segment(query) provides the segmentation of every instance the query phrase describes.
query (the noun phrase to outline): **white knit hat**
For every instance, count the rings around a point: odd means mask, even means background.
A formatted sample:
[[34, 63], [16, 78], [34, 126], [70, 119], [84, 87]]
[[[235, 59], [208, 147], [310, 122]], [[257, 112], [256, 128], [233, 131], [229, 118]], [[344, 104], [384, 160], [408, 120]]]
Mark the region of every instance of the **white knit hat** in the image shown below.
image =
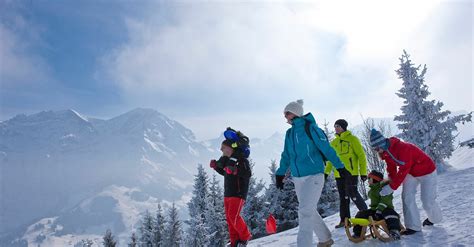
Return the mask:
[[304, 100], [300, 99], [299, 100], [291, 102], [284, 108], [284, 113], [289, 112], [293, 113], [294, 114], [299, 117], [303, 116], [303, 101]]

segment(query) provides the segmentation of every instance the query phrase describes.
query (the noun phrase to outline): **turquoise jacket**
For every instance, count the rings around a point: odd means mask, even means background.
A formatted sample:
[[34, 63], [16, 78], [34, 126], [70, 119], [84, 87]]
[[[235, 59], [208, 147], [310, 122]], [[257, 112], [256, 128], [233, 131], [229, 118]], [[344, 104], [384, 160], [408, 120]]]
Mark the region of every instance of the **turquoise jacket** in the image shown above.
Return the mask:
[[[314, 118], [311, 113], [309, 113], [301, 117], [293, 119], [291, 128], [287, 130], [285, 140], [284, 150], [283, 150], [280, 161], [280, 166], [276, 172], [276, 175], [285, 175], [286, 171], [290, 168], [292, 177], [301, 177], [323, 173], [325, 168], [323, 158], [321, 152], [337, 169], [345, 167], [337, 155], [334, 149], [330, 145], [324, 133], [317, 125]], [[310, 130], [313, 140], [310, 139], [305, 130], [305, 122], [309, 120], [310, 126]]]

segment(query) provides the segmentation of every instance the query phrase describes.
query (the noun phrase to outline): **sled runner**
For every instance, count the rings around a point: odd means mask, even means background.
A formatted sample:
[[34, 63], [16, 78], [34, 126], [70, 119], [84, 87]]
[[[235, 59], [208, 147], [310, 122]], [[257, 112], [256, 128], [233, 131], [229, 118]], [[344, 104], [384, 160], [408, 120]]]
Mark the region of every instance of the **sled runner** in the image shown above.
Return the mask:
[[[383, 242], [388, 242], [393, 240], [389, 233], [389, 230], [385, 222], [385, 220], [381, 220], [377, 221], [373, 220], [372, 216], [369, 216], [369, 219], [359, 218], [345, 218], [345, 228], [346, 234], [350, 241], [357, 243], [361, 242], [369, 238], [376, 238]], [[351, 228], [356, 225], [362, 226], [360, 237], [356, 238], [351, 234]], [[404, 229], [403, 224], [401, 226], [402, 232]], [[367, 228], [369, 228], [369, 232], [367, 234]]]

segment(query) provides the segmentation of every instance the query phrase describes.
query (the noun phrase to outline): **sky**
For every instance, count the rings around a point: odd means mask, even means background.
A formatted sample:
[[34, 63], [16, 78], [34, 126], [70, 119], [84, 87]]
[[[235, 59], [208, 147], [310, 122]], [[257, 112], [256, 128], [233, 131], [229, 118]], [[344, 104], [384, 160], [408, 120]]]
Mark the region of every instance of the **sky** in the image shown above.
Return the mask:
[[452, 111], [473, 111], [473, 3], [467, 0], [439, 1], [434, 0], [398, 1], [206, 1], [50, 0], [0, 0], [0, 120], [6, 120], [18, 114], [30, 114], [45, 110], [73, 109], [87, 116], [107, 119], [139, 107], [152, 108], [183, 124], [194, 132], [199, 140], [215, 138], [228, 126], [241, 130], [251, 137], [267, 137], [278, 131], [283, 132], [289, 127], [283, 116], [283, 109], [291, 100], [304, 99], [304, 112], [312, 112], [318, 123], [328, 122], [330, 127], [339, 117], [348, 120], [349, 128], [362, 122], [363, 117], [392, 117], [399, 114], [403, 101], [395, 94], [402, 84], [396, 73], [403, 50], [408, 51], [414, 64], [427, 64], [426, 82], [431, 93], [429, 99], [439, 100], [445, 104], [444, 108]]

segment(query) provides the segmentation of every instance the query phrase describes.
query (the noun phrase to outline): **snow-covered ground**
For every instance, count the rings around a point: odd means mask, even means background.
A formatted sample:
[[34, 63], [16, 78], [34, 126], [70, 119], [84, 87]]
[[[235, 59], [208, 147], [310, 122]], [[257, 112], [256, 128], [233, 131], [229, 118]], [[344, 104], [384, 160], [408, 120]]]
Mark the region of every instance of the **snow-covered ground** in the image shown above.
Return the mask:
[[[474, 236], [473, 232], [474, 226], [474, 165], [472, 162], [472, 157], [465, 156], [466, 160], [472, 163], [466, 163], [461, 167], [468, 167], [461, 170], [451, 171], [443, 174], [438, 177], [438, 201], [442, 209], [444, 218], [443, 222], [430, 227], [424, 227], [422, 232], [409, 236], [405, 236], [399, 241], [388, 243], [384, 243], [376, 239], [370, 239], [358, 244], [350, 242], [345, 233], [344, 228], [335, 229], [334, 226], [340, 221], [338, 213], [324, 219], [331, 231], [335, 244], [332, 246], [474, 246]], [[290, 230], [255, 240], [250, 242], [248, 246], [277, 246], [281, 247], [286, 246], [296, 246], [296, 239], [298, 227]], [[402, 216], [401, 193], [401, 188], [395, 192], [395, 198], [394, 200], [395, 208]], [[420, 209], [422, 220], [426, 218], [426, 214], [421, 208], [421, 203], [417, 194], [417, 203]], [[319, 240], [314, 235], [314, 247]], [[352, 207], [351, 212], [356, 212], [356, 208]], [[464, 151], [472, 152], [473, 149]]]

